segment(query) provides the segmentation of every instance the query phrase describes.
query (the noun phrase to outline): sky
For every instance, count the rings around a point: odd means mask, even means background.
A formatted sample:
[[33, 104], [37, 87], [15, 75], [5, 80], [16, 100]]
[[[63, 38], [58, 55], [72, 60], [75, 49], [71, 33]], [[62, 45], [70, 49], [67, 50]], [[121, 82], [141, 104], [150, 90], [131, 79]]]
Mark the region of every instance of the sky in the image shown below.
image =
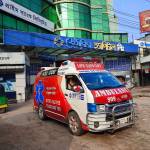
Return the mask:
[[[137, 39], [144, 36], [144, 34], [140, 33], [139, 22], [139, 12], [146, 10], [150, 10], [150, 0], [113, 0], [114, 10], [115, 8], [115, 13], [118, 17], [119, 21], [119, 32], [127, 32], [129, 36], [129, 42], [133, 40], [133, 39]], [[131, 27], [128, 27], [129, 26]]]

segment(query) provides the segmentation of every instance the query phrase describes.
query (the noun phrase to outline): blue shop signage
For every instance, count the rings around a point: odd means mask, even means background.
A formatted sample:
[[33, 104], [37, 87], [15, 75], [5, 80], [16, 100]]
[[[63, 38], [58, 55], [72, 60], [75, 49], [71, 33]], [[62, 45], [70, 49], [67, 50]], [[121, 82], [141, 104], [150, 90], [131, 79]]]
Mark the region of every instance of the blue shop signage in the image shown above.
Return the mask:
[[58, 47], [62, 47], [62, 49], [65, 45], [65, 48], [70, 49], [86, 49], [90, 50], [89, 49], [101, 50], [105, 50], [112, 51], [110, 50], [119, 51], [125, 51], [125, 48], [123, 44], [119, 43], [115, 43], [115, 44], [113, 43], [100, 41], [94, 40], [83, 39], [66, 37], [56, 36], [54, 39], [54, 44], [58, 46]]
[[9, 45], [28, 46], [43, 47], [60, 49], [73, 50], [95, 50], [116, 51], [129, 52], [134, 53], [138, 53], [138, 45], [132, 44], [125, 44], [114, 42], [106, 42], [98, 40], [94, 40], [79, 38], [64, 37], [62, 36], [48, 34], [34, 33], [24, 32], [12, 30], [4, 30], [4, 44]]
[[92, 47], [91, 42], [90, 42], [85, 39], [73, 38], [58, 36], [57, 35], [54, 39], [54, 44], [58, 46], [59, 47], [64, 47], [68, 49], [85, 49], [83, 48], [91, 49]]
[[70, 38], [66, 38], [66, 40], [65, 41], [68, 48], [78, 48], [79, 49], [88, 48], [88, 49], [92, 48], [92, 43], [84, 39]]

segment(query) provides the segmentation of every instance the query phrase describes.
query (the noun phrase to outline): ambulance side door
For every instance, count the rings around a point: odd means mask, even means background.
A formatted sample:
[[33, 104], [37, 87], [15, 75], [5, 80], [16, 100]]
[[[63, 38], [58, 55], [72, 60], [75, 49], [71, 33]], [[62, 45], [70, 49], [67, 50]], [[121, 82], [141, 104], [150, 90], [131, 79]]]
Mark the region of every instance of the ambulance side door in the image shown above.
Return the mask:
[[[72, 109], [76, 111], [82, 121], [82, 122], [86, 123], [87, 106], [87, 98], [85, 93], [86, 93], [82, 84], [79, 79], [80, 78], [75, 75], [66, 75], [65, 78], [66, 89], [64, 93], [65, 93], [65, 96]], [[69, 78], [72, 78], [77, 82], [76, 85], [82, 87], [82, 90], [80, 92], [76, 92], [72, 89], [69, 88], [68, 83], [69, 85], [68, 81], [71, 79]]]

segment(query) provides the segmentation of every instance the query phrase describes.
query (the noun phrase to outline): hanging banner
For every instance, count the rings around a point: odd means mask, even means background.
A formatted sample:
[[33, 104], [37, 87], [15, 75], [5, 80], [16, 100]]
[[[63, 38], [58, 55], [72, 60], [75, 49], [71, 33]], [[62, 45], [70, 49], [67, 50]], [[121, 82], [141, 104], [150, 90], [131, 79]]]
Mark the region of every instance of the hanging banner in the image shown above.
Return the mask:
[[150, 32], [150, 10], [147, 10], [139, 13], [140, 21], [140, 30], [142, 33], [146, 32]]

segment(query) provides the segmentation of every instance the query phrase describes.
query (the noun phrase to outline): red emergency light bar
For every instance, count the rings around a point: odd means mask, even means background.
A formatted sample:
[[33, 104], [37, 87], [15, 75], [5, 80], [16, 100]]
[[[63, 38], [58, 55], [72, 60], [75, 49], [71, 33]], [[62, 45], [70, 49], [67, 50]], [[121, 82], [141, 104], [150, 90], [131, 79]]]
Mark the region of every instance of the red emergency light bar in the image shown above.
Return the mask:
[[88, 61], [93, 62], [101, 63], [101, 59], [99, 58], [95, 58], [87, 57], [83, 57], [77, 58], [79, 57], [75, 58], [71, 58], [68, 60], [75, 62], [90, 62]]
[[104, 70], [104, 65], [99, 63], [95, 63], [89, 62], [90, 63], [86, 62], [75, 62], [75, 66], [77, 70], [84, 70], [82, 71], [89, 70]]

